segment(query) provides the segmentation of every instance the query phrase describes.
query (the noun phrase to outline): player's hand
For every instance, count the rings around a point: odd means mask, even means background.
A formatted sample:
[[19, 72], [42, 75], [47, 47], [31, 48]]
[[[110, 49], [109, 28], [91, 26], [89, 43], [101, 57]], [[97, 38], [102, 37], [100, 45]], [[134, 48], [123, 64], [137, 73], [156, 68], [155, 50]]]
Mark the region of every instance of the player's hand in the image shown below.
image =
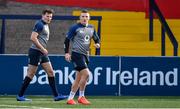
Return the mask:
[[45, 48], [41, 49], [41, 51], [44, 55], [48, 55], [48, 53], [47, 49], [43, 49]]
[[65, 56], [65, 60], [68, 62], [72, 61], [71, 60], [71, 55], [68, 53], [66, 53]]
[[97, 44], [94, 44], [95, 48], [100, 48], [100, 44], [99, 43], [95, 43]]

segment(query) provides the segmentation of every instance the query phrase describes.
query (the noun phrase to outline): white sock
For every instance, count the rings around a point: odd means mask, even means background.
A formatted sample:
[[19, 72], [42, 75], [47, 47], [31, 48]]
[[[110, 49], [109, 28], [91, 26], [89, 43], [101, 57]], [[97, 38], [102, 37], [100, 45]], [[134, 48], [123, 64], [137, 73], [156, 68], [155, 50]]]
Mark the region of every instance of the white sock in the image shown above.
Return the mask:
[[73, 99], [75, 95], [75, 94], [76, 93], [71, 91], [69, 95], [68, 100]]
[[79, 91], [79, 97], [85, 96], [84, 95], [84, 91]]

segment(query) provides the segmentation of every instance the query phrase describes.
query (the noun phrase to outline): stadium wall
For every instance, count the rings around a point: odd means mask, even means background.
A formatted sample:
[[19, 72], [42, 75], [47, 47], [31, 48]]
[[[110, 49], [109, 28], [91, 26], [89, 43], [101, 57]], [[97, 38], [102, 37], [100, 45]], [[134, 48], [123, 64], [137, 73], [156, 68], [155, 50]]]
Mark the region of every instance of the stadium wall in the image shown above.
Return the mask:
[[[135, 11], [146, 12], [146, 17], [148, 17], [149, 13], [149, 0], [82, 0], [84, 1], [80, 0], [14, 0], [18, 2], [23, 2], [35, 4], [44, 4], [48, 5], [63, 6], [77, 7], [92, 8], [110, 9], [114, 10], [125, 11]], [[180, 2], [179, 0], [155, 0], [160, 8], [165, 18], [172, 19], [179, 19], [180, 17], [180, 11], [178, 11], [180, 7], [179, 8]]]
[[[179, 65], [180, 61], [180, 57], [121, 57], [91, 56], [90, 59], [91, 60], [89, 66], [91, 71], [86, 92], [87, 95], [111, 95], [118, 96], [116, 95], [125, 96], [159, 96], [175, 96], [180, 95], [179, 71], [180, 67]], [[0, 55], [1, 76], [0, 79], [0, 94], [2, 95], [6, 94], [11, 95], [17, 94], [19, 90], [21, 83], [27, 72], [27, 66], [28, 60], [27, 55]], [[56, 82], [58, 86], [58, 90], [62, 93], [67, 95], [69, 93], [71, 85], [74, 80], [75, 71], [73, 70], [73, 66], [64, 60], [64, 56], [56, 55], [51, 55], [50, 57], [54, 70], [56, 78]], [[40, 66], [37, 73], [27, 90], [26, 95], [50, 95], [51, 91], [48, 84], [47, 76]]]

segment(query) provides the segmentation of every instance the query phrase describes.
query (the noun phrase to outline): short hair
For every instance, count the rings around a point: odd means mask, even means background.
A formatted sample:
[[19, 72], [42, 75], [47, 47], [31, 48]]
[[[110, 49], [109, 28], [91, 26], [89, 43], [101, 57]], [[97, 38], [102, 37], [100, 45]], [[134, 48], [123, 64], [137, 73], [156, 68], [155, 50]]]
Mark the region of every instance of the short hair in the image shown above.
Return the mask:
[[85, 9], [80, 12], [82, 13], [88, 13], [88, 10], [85, 10]]
[[52, 9], [46, 9], [42, 11], [42, 14], [45, 15], [46, 13], [50, 14], [54, 14], [54, 10]]

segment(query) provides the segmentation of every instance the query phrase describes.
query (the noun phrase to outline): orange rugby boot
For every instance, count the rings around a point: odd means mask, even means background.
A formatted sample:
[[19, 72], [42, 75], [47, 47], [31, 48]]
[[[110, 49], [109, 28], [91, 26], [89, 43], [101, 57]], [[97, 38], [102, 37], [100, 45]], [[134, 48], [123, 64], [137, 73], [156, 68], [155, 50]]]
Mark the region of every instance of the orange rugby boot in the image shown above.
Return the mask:
[[78, 103], [85, 105], [90, 105], [91, 103], [83, 96], [78, 98]]
[[76, 105], [77, 103], [72, 99], [68, 100], [67, 99], [67, 104], [70, 105]]

